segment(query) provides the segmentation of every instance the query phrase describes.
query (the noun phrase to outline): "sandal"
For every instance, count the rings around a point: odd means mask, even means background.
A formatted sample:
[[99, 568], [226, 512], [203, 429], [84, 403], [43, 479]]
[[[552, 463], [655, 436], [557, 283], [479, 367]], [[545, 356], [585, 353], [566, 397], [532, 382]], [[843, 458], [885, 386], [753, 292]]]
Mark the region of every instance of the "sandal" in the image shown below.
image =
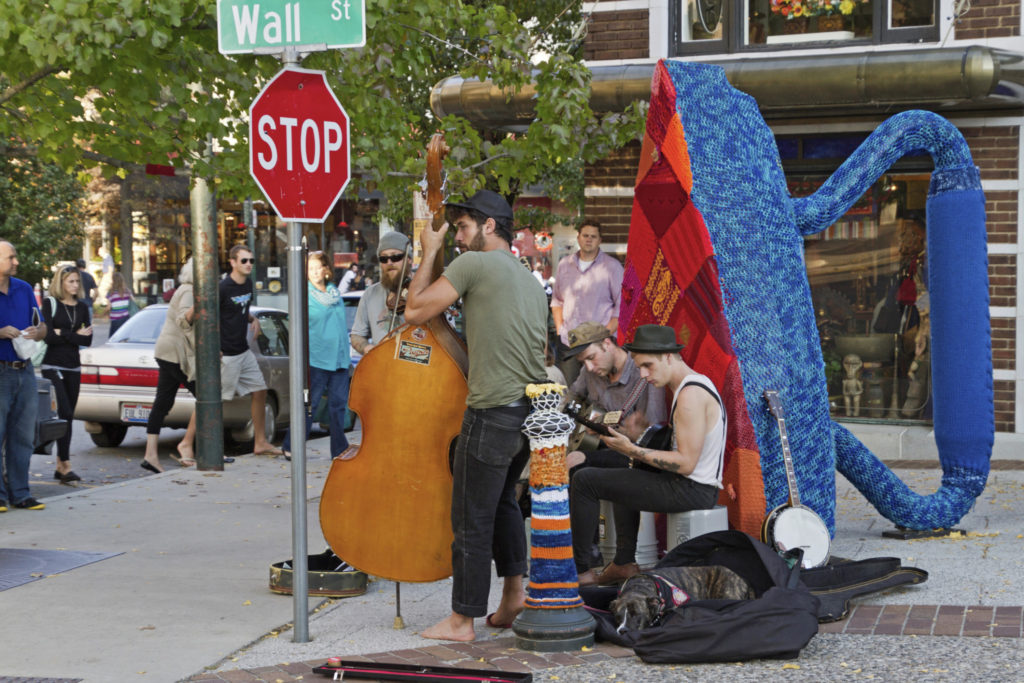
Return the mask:
[[168, 455], [179, 464], [183, 468], [187, 467], [191, 467], [196, 465], [196, 461], [191, 458], [184, 458], [177, 454], [173, 454]]

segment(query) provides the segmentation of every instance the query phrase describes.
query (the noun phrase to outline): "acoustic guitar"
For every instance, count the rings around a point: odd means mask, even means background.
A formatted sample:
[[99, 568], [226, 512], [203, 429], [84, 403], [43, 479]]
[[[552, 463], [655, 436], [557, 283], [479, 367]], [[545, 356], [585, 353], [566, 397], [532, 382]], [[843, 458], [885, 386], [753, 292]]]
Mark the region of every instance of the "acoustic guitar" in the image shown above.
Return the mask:
[[824, 522], [816, 512], [800, 503], [798, 487], [795, 474], [782, 405], [777, 391], [770, 389], [763, 392], [770, 412], [775, 418], [778, 426], [783, 453], [789, 493], [788, 502], [772, 510], [762, 524], [760, 533], [761, 541], [782, 553], [798, 548], [803, 550], [802, 568], [820, 567], [826, 564], [830, 555], [830, 534]]
[[[672, 426], [666, 423], [656, 423], [647, 427], [636, 442], [638, 446], [655, 450], [667, 450], [671, 449], [673, 430]], [[565, 413], [581, 424], [585, 426], [602, 436], [612, 436], [608, 425], [593, 421], [581, 416], [579, 404], [571, 403], [565, 406]], [[630, 468], [659, 472], [663, 470], [635, 460], [630, 460]]]

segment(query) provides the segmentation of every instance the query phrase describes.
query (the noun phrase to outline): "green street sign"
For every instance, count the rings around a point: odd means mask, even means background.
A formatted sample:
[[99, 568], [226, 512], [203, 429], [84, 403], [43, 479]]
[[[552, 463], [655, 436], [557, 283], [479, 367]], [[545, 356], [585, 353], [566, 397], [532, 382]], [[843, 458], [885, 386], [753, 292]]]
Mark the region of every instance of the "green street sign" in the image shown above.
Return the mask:
[[289, 47], [302, 47], [305, 52], [337, 48], [358, 47], [365, 45], [365, 0], [217, 0], [219, 51], [224, 54], [253, 53], [274, 53]]

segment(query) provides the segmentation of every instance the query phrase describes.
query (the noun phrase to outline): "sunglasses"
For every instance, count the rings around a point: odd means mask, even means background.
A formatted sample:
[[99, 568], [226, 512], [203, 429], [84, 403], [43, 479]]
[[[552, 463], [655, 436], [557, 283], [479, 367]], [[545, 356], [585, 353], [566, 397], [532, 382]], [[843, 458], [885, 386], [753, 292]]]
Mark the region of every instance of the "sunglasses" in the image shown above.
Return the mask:
[[383, 264], [389, 262], [393, 263], [397, 263], [401, 261], [405, 258], [405, 254], [395, 254], [389, 256], [381, 255], [378, 257], [379, 263]]
[[244, 258], [239, 259], [240, 263], [243, 264], [254, 264], [255, 260], [254, 258], [246, 258], [242, 257]]

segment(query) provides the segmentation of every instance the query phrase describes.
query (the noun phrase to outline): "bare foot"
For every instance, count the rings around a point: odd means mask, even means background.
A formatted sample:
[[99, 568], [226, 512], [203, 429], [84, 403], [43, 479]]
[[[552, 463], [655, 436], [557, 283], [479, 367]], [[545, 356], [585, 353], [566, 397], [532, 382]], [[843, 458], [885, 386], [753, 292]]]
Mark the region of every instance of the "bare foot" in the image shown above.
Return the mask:
[[475, 631], [473, 625], [473, 619], [455, 613], [420, 633], [421, 637], [442, 640], [466, 642], [475, 640]]
[[189, 467], [195, 465], [194, 452], [191, 446], [187, 445], [183, 442], [180, 442], [175, 449], [178, 451], [179, 457], [175, 458], [182, 467]]
[[270, 443], [265, 441], [264, 442], [254, 445], [254, 455], [271, 455], [278, 456], [283, 454], [283, 451], [277, 448]]

